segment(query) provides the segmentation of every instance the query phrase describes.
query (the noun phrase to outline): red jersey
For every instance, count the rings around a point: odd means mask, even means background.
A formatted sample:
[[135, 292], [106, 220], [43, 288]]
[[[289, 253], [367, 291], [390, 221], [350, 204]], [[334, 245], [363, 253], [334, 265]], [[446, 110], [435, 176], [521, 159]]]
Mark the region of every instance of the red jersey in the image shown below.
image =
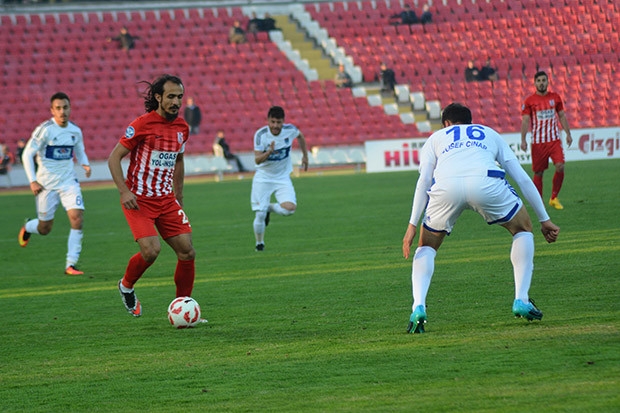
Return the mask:
[[557, 93], [549, 92], [543, 96], [536, 94], [531, 95], [527, 98], [522, 106], [522, 115], [529, 115], [531, 120], [532, 144], [546, 143], [560, 139], [560, 134], [558, 126], [558, 120], [557, 113], [564, 110], [562, 99]]
[[126, 185], [136, 196], [157, 197], [173, 194], [173, 175], [178, 154], [184, 152], [185, 144], [189, 137], [189, 127], [183, 118], [178, 117], [172, 122], [168, 121], [155, 111], [151, 111], [135, 119], [128, 127], [124, 135], [120, 140], [120, 144], [130, 150], [130, 163], [127, 173]]

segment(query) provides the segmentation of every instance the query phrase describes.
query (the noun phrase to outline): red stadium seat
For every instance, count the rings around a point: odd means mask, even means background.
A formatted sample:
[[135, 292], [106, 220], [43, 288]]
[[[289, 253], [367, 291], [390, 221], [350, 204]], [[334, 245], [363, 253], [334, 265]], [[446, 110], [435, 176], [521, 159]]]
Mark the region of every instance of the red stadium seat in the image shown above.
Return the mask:
[[[20, 40], [0, 46], [5, 62], [2, 83], [12, 97], [0, 105], [2, 112], [26, 114], [19, 120], [29, 127], [41, 120], [29, 116], [33, 105], [45, 105], [46, 98], [40, 90], [70, 85], [77, 102], [89, 102], [80, 106], [80, 119], [97, 119], [91, 108], [115, 104], [140, 109], [138, 80], [146, 80], [169, 68], [153, 50], [175, 55], [179, 72], [189, 89], [200, 91], [203, 105], [231, 112], [235, 123], [263, 124], [265, 105], [280, 103], [302, 124], [311, 126], [318, 121], [326, 119], [330, 122], [346, 119], [335, 133], [322, 133], [325, 144], [349, 143], [352, 130], [358, 143], [369, 138], [395, 138], [409, 133], [411, 126], [403, 125], [398, 118], [385, 115], [382, 108], [369, 107], [366, 98], [353, 98], [350, 90], [336, 89], [332, 81], [308, 82], [264, 34], [232, 50], [226, 40], [227, 24], [233, 16], [247, 20], [239, 8], [187, 8], [177, 9], [80, 13], [62, 14], [43, 23], [39, 14], [2, 16], [0, 32], [4, 37]], [[549, 71], [554, 90], [562, 91], [568, 102], [576, 99], [568, 85], [582, 83], [591, 89], [578, 90], [590, 99], [592, 85], [598, 85], [600, 99], [618, 101], [618, 72], [620, 41], [615, 27], [619, 24], [614, 2], [584, 3], [586, 12], [593, 18], [587, 23], [569, 12], [570, 6], [555, 5], [559, 19], [542, 19], [530, 0], [509, 0], [494, 2], [449, 1], [433, 3], [434, 23], [409, 27], [389, 26], [385, 17], [400, 11], [400, 2], [376, 0], [377, 9], [373, 10], [371, 0], [358, 2], [320, 3], [319, 7], [307, 4], [305, 8], [316, 20], [319, 12], [334, 26], [328, 31], [361, 68], [364, 81], [374, 82], [380, 60], [386, 59], [397, 72], [397, 80], [425, 93], [427, 100], [439, 99], [442, 105], [451, 100], [465, 101], [473, 107], [488, 107], [485, 119], [512, 133], [520, 127], [512, 112], [515, 94], [520, 98], [531, 91], [535, 66]], [[500, 82], [471, 85], [464, 82], [463, 70], [468, 59], [473, 58], [481, 65], [488, 55], [499, 70]], [[106, 36], [115, 34], [118, 25], [131, 24], [130, 29], [142, 38], [128, 55], [104, 41]], [[617, 109], [594, 117], [591, 110], [584, 114], [584, 122], [600, 127], [617, 123]], [[94, 86], [107, 89], [122, 84], [120, 97], [126, 101], [113, 103], [104, 93], [96, 103], [88, 93]], [[73, 40], [58, 48], [48, 41], [60, 33]], [[105, 135], [100, 122], [87, 124], [90, 136]], [[251, 152], [251, 139], [240, 135], [254, 133], [243, 130], [238, 137]], [[107, 129], [121, 131], [128, 119], [121, 119]], [[5, 138], [9, 143], [16, 139], [10, 128], [5, 130]], [[209, 118], [209, 124], [218, 127], [219, 117]], [[469, 32], [484, 29], [484, 37]], [[104, 150], [94, 149], [97, 156], [104, 156]], [[525, 62], [526, 78], [520, 70]], [[324, 108], [329, 108], [329, 117], [324, 114]], [[107, 16], [116, 16], [109, 24]], [[172, 27], [161, 23], [166, 19]]]

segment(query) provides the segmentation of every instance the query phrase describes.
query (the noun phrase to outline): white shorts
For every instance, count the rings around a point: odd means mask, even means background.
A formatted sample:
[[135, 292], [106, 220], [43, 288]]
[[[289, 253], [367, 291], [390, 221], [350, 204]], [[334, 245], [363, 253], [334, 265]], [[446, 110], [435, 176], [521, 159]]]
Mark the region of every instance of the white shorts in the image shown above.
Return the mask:
[[84, 205], [80, 186], [78, 182], [74, 181], [65, 185], [65, 186], [52, 190], [45, 189], [36, 196], [36, 200], [38, 219], [44, 221], [49, 221], [53, 219], [56, 210], [61, 203], [65, 210], [77, 209], [84, 210]]
[[291, 179], [288, 176], [286, 179], [275, 181], [271, 181], [253, 180], [251, 194], [251, 206], [253, 211], [267, 211], [270, 203], [272, 194], [275, 194], [276, 201], [280, 204], [286, 202], [290, 202], [296, 205], [296, 196], [293, 184]]
[[439, 232], [443, 231], [450, 233], [458, 218], [465, 209], [470, 209], [479, 213], [488, 224], [503, 223], [510, 221], [519, 210], [523, 203], [513, 188], [505, 179], [492, 177], [468, 177], [464, 178], [445, 179], [438, 183], [434, 183], [429, 192], [429, 199], [423, 223], [426, 228], [432, 231]]

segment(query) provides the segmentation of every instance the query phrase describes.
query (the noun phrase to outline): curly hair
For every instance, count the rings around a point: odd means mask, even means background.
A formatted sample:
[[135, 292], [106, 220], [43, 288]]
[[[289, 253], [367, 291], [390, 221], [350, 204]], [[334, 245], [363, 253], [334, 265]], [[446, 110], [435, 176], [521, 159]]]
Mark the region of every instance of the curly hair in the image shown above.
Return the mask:
[[155, 97], [156, 94], [163, 95], [164, 89], [164, 84], [169, 81], [179, 85], [183, 86], [182, 80], [178, 77], [173, 75], [167, 74], [163, 74], [151, 83], [146, 81], [139, 82], [144, 83], [148, 86], [143, 95], [144, 99], [145, 112], [150, 112], [159, 108], [159, 103]]

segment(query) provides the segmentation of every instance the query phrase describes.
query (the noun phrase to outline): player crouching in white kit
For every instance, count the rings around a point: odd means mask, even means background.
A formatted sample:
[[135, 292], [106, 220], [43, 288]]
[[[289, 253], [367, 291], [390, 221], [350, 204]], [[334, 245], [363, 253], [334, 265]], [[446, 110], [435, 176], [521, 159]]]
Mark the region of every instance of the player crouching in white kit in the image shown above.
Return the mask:
[[[305, 138], [298, 128], [291, 124], [284, 124], [285, 113], [282, 107], [274, 106], [268, 110], [268, 125], [261, 128], [254, 134], [254, 144], [256, 171], [252, 181], [251, 200], [251, 206], [256, 215], [253, 224], [256, 242], [255, 251], [263, 251], [265, 247], [264, 240], [265, 227], [269, 224], [271, 212], [285, 216], [292, 215], [296, 209], [296, 196], [290, 175], [293, 169], [292, 165], [291, 152], [293, 141], [297, 138], [302, 154], [302, 169], [307, 172], [308, 164], [308, 156]], [[276, 203], [271, 203], [271, 195], [275, 193]]]
[[512, 246], [510, 256], [513, 267], [515, 287], [515, 298], [512, 309], [514, 315], [530, 320], [542, 318], [542, 313], [529, 299], [529, 290], [533, 272], [534, 240], [531, 221], [523, 202], [504, 178], [505, 172], [515, 181], [538, 217], [544, 238], [550, 243], [556, 241], [560, 228], [551, 222], [537, 189], [518, 161], [514, 153], [497, 132], [486, 126], [472, 123], [471, 111], [463, 105], [452, 103], [442, 110], [442, 123], [444, 128], [432, 134], [421, 149], [418, 181], [416, 186], [410, 219], [402, 244], [403, 256], [408, 259], [419, 221], [425, 210], [418, 247], [415, 252], [412, 268], [413, 311], [409, 319], [408, 333], [423, 333], [426, 320], [426, 299], [434, 269], [435, 256], [446, 235], [450, 233], [463, 210], [470, 209], [480, 214], [488, 224], [500, 224], [512, 234]]

